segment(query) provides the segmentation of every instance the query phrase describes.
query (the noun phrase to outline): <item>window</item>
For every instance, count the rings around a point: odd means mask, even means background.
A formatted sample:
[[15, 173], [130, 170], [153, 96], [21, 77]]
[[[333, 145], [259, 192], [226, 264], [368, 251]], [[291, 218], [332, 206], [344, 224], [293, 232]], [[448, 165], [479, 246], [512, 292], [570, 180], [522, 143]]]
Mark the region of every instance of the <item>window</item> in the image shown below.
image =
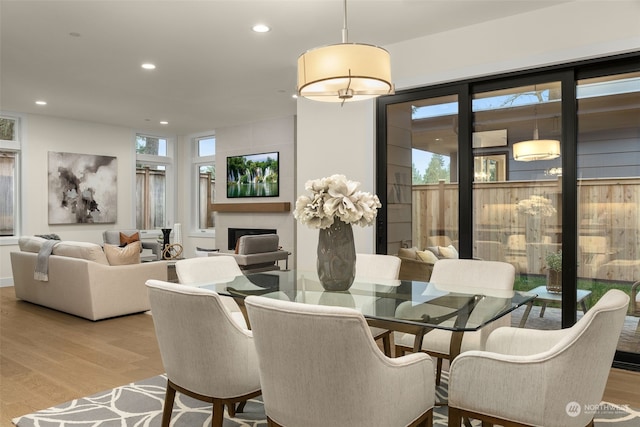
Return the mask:
[[136, 134], [136, 145], [136, 228], [143, 230], [149, 230], [167, 227], [172, 222], [173, 202], [173, 170], [172, 145], [170, 140], [165, 137]]
[[21, 146], [20, 139], [20, 120], [16, 117], [0, 115], [0, 237], [14, 237], [18, 235], [19, 193], [19, 163]]
[[212, 205], [215, 200], [215, 160], [216, 140], [214, 135], [207, 135], [194, 138], [194, 150], [196, 154], [194, 157], [194, 171], [196, 183], [195, 188], [197, 189], [196, 202], [197, 210], [195, 213], [195, 228], [203, 232], [214, 229], [215, 225], [215, 219]]

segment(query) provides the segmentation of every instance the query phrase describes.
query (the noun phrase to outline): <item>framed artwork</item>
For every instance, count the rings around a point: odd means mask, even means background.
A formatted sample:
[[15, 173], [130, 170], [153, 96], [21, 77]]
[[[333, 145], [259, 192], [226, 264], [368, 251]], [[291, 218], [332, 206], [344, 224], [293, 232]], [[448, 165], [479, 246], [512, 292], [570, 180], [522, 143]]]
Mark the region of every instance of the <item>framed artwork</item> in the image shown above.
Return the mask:
[[266, 153], [234, 156], [227, 157], [227, 198], [253, 197], [278, 197], [279, 193], [279, 152]]
[[117, 158], [109, 156], [53, 152], [48, 152], [48, 224], [111, 223], [115, 223], [117, 218]]

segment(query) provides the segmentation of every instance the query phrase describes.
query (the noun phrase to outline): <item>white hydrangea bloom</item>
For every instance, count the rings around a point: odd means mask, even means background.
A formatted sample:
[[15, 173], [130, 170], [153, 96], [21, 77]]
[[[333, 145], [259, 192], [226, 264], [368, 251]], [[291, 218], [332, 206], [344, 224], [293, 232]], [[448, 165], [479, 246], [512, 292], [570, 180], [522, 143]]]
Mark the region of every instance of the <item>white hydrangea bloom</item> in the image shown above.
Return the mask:
[[313, 228], [325, 229], [332, 225], [336, 217], [344, 222], [364, 226], [374, 225], [377, 214], [377, 209], [382, 207], [378, 197], [370, 193], [359, 191], [360, 183], [348, 180], [345, 175], [332, 175], [332, 176], [314, 180], [306, 181], [305, 188], [312, 196], [302, 195], [297, 199], [293, 216], [303, 224]]

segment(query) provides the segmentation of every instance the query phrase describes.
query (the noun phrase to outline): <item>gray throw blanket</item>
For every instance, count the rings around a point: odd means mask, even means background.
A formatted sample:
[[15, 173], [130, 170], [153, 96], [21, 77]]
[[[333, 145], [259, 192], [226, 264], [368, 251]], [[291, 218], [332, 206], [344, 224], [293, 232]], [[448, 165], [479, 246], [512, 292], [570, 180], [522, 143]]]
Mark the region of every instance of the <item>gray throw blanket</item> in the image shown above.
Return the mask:
[[53, 248], [56, 244], [60, 242], [59, 240], [45, 240], [42, 245], [37, 256], [36, 264], [34, 274], [34, 279], [41, 281], [48, 281], [48, 266], [49, 256], [52, 254]]

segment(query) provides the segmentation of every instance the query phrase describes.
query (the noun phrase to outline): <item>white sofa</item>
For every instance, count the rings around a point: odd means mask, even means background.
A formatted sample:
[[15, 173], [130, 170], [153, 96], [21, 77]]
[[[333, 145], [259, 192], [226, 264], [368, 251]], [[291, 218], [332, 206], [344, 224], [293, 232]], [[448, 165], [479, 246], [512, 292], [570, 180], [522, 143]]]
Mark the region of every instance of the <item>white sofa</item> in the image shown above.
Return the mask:
[[48, 260], [48, 281], [35, 280], [34, 275], [39, 250], [45, 240], [37, 237], [21, 237], [19, 243], [21, 252], [10, 252], [15, 293], [17, 298], [26, 301], [92, 320], [98, 320], [123, 315], [148, 311], [150, 306], [145, 283], [148, 279], [167, 280], [167, 261], [160, 261], [126, 265], [110, 265], [101, 247], [95, 243], [62, 241], [55, 246]]

